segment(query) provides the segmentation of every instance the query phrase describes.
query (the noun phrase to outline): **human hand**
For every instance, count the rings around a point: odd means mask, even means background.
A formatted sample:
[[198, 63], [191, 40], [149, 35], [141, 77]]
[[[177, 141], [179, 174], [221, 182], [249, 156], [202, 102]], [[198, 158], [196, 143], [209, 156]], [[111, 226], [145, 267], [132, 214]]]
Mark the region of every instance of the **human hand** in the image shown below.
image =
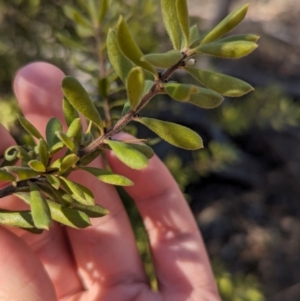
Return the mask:
[[[38, 235], [31, 234], [20, 229], [0, 227], [0, 299], [10, 301], [52, 301], [56, 300], [65, 301], [153, 301], [157, 300], [184, 301], [220, 301], [203, 242], [196, 223], [180, 190], [163, 163], [155, 155], [149, 162], [149, 166], [141, 171], [132, 170], [120, 162], [112, 152], [108, 152], [107, 159], [114, 172], [124, 175], [133, 181], [136, 185], [126, 188], [127, 193], [133, 198], [142, 217], [147, 231], [159, 286], [158, 292], [151, 291], [136, 245], [132, 229], [126, 212], [114, 187], [104, 184], [86, 173], [77, 172], [72, 175], [72, 179], [81, 183], [93, 191], [96, 202], [110, 210], [109, 214], [103, 218], [92, 219], [92, 226], [81, 230], [53, 225], [50, 230]], [[50, 64], [38, 62], [26, 66], [17, 73], [14, 84], [14, 89], [21, 109], [28, 120], [44, 133], [46, 124], [50, 117], [55, 116], [63, 121], [63, 115], [61, 109], [62, 94], [60, 86], [64, 73]], [[9, 146], [15, 144], [14, 140], [4, 128], [0, 125], [0, 155]], [[24, 206], [16, 197], [10, 196], [0, 200], [2, 208], [12, 209]], [[98, 158], [91, 164], [96, 167], [102, 167], [102, 159]]]

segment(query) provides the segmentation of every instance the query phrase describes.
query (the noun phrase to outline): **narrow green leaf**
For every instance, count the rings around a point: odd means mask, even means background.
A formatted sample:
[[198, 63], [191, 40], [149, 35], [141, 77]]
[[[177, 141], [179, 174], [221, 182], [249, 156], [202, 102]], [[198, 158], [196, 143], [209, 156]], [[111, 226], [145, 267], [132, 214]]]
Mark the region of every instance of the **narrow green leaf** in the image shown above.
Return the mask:
[[39, 190], [39, 187], [35, 184], [31, 182], [29, 183], [30, 187], [30, 203], [32, 216], [35, 227], [39, 228], [40, 229], [49, 229], [50, 226], [52, 222], [50, 211], [49, 207], [46, 201], [42, 195]]
[[82, 15], [80, 11], [76, 9], [72, 6], [68, 5], [64, 5], [63, 8], [65, 15], [77, 24], [83, 27], [87, 27], [89, 29], [93, 29], [93, 26], [89, 20], [83, 15]]
[[72, 140], [65, 134], [61, 132], [56, 132], [56, 134], [60, 141], [62, 141], [64, 145], [72, 151], [75, 151], [75, 146]]
[[104, 78], [100, 78], [98, 81], [98, 89], [99, 95], [103, 98], [107, 98], [109, 93], [109, 90], [110, 88], [108, 79], [105, 76]]
[[47, 167], [49, 160], [49, 151], [47, 142], [43, 139], [40, 139], [38, 144], [37, 147], [39, 155], [40, 160], [45, 167]]
[[98, 17], [99, 23], [100, 25], [102, 21], [106, 14], [108, 10], [108, 0], [101, 0], [100, 3], [100, 7], [98, 13], [99, 11]]
[[143, 144], [131, 143], [126, 143], [129, 145], [133, 148], [140, 152], [141, 153], [146, 157], [149, 159], [153, 157], [154, 156], [154, 152], [152, 148], [147, 145]]
[[123, 186], [131, 186], [135, 184], [132, 181], [125, 177], [114, 173], [107, 170], [99, 169], [100, 168], [86, 167], [81, 167], [81, 169], [86, 171], [92, 174], [96, 177], [101, 181], [108, 184]]
[[13, 194], [16, 195], [18, 197], [27, 204], [30, 205], [30, 199], [31, 201], [30, 192], [18, 192]]
[[85, 228], [91, 225], [89, 218], [87, 214], [81, 211], [63, 206], [57, 203], [47, 200], [48, 205], [50, 209], [52, 219], [58, 222], [67, 226], [79, 229]]
[[237, 34], [239, 35], [234, 35], [223, 38], [217, 41], [220, 42], [226, 42], [241, 41], [245, 41], [252, 42], [256, 43], [259, 40], [260, 36], [252, 34]]
[[207, 71], [189, 67], [183, 68], [188, 72], [200, 82], [205, 86], [223, 95], [232, 97], [236, 97], [241, 96], [253, 90], [253, 87], [247, 83], [239, 79], [229, 76], [218, 73]]
[[212, 90], [204, 88], [199, 88], [199, 92], [191, 95], [190, 100], [189, 98], [189, 103], [196, 105], [202, 108], [209, 109], [215, 108], [216, 107], [220, 105], [224, 99], [221, 94], [218, 93]]
[[61, 184], [64, 188], [72, 197], [73, 198], [79, 202], [86, 205], [94, 205], [94, 197], [91, 191], [87, 188], [80, 184], [67, 179], [66, 178], [62, 176], [58, 178], [61, 180]]
[[46, 171], [46, 168], [43, 163], [37, 160], [32, 160], [27, 163], [29, 167], [33, 169], [33, 170], [37, 172], [42, 173]]
[[59, 119], [55, 117], [52, 117], [48, 122], [46, 126], [46, 136], [47, 142], [50, 148], [58, 142], [59, 142], [59, 140], [56, 134], [55, 134], [57, 131], [60, 132], [62, 131], [62, 125]]
[[123, 116], [131, 110], [131, 105], [129, 99], [127, 99], [123, 107], [123, 109], [121, 115], [122, 116]]
[[7, 166], [3, 168], [10, 173], [12, 173], [16, 175], [17, 176], [17, 180], [25, 180], [36, 177], [39, 175], [40, 175], [40, 173], [35, 171], [32, 169], [28, 167], [9, 166]]
[[179, 62], [182, 58], [183, 57], [182, 53], [178, 50], [174, 49], [165, 53], [155, 53], [144, 55], [141, 59], [141, 60], [146, 61], [155, 66], [161, 68], [168, 68], [174, 65]]
[[143, 61], [141, 61], [143, 54], [142, 52], [136, 43], [129, 29], [127, 24], [123, 18], [124, 17], [120, 16], [117, 29], [117, 38], [119, 46], [121, 50], [132, 62], [141, 67], [156, 75], [157, 73], [154, 67], [147, 62]]
[[69, 48], [74, 48], [74, 49], [83, 51], [87, 52], [88, 50], [83, 44], [78, 41], [75, 41], [74, 39], [67, 36], [63, 34], [59, 33], [57, 33], [56, 36], [57, 38], [63, 45], [68, 47]]
[[200, 46], [195, 49], [196, 54], [197, 53], [202, 53], [211, 55], [223, 58], [236, 59], [240, 58], [247, 55], [253, 51], [257, 48], [257, 44], [252, 42], [244, 41], [234, 41], [232, 42], [216, 42], [203, 45]]
[[182, 32], [178, 17], [177, 10], [176, 1], [174, 0], [161, 0], [161, 8], [163, 20], [165, 27], [170, 38], [174, 48], [178, 50], [181, 48]]
[[139, 104], [141, 99], [142, 98], [144, 89], [145, 81], [143, 69], [140, 67], [136, 67], [132, 69], [128, 75], [127, 81], [126, 83], [127, 95], [130, 102], [131, 108], [133, 110], [135, 110]]
[[45, 174], [45, 178], [46, 177], [49, 184], [57, 190], [59, 189], [60, 185], [60, 179], [59, 181], [58, 177], [55, 176], [50, 174]]
[[88, 119], [95, 123], [99, 128], [103, 129], [103, 123], [99, 113], [96, 108], [94, 104], [86, 91], [76, 78], [68, 76], [63, 79], [62, 86], [63, 91], [65, 96], [75, 109]]
[[163, 121], [150, 118], [142, 118], [138, 118], [134, 120], [143, 124], [155, 133], [164, 140], [173, 145], [186, 149], [191, 150], [195, 150], [203, 147], [203, 143], [201, 137], [197, 133], [186, 127], [173, 123]]
[[97, 204], [95, 205], [89, 205], [91, 206], [84, 205], [78, 202], [74, 201], [72, 204], [73, 208], [76, 209], [77, 209], [85, 213], [90, 217], [101, 217], [108, 214], [109, 212], [107, 209]]
[[99, 10], [98, 5], [99, 1], [91, 0], [89, 1], [87, 1], [87, 7], [89, 15], [90, 15], [90, 19], [91, 19], [94, 26], [95, 27], [97, 28], [99, 24], [98, 21], [98, 12]]
[[173, 83], [166, 83], [165, 82], [164, 87], [169, 96], [177, 100], [182, 101], [188, 101], [190, 98], [192, 94], [199, 92], [199, 90], [197, 86], [187, 84]]
[[115, 71], [120, 78], [125, 84], [128, 75], [131, 69], [135, 66], [122, 52], [118, 44], [116, 34], [113, 30], [109, 30], [109, 32], [107, 36], [106, 45], [107, 43], [108, 56], [111, 63]]
[[190, 27], [190, 43], [191, 45], [196, 41], [199, 39], [199, 32], [196, 24], [194, 24], [194, 25]]
[[0, 181], [8, 181], [10, 182], [15, 181], [15, 177], [13, 175], [6, 171], [1, 169], [0, 172]]
[[106, 142], [111, 148], [120, 161], [122, 162], [133, 169], [142, 169], [146, 167], [148, 163], [148, 160], [146, 156], [145, 156], [134, 148], [127, 144], [120, 141], [110, 140], [105, 140], [105, 144]]
[[224, 35], [230, 31], [234, 28], [245, 18], [249, 5], [250, 4], [246, 4], [241, 7], [235, 10], [231, 13], [217, 25], [209, 32], [204, 36], [200, 43], [202, 45], [216, 40]]
[[27, 119], [20, 115], [18, 115], [18, 118], [20, 123], [25, 130], [31, 135], [39, 139], [42, 138], [43, 138], [39, 131], [30, 123]]
[[80, 166], [85, 166], [89, 164], [90, 163], [102, 153], [102, 151], [103, 150], [99, 149], [95, 151], [90, 153], [84, 157], [82, 158], [80, 158], [80, 163], [79, 161]]
[[50, 149], [49, 154], [50, 157], [52, 157], [58, 152], [64, 148], [65, 146], [63, 142], [59, 141], [59, 142], [54, 144]]
[[35, 226], [32, 219], [32, 215], [31, 215], [30, 211], [26, 211], [14, 212], [9, 211], [5, 212], [0, 212], [0, 224], [2, 225], [15, 227], [28, 228], [34, 228]]
[[177, 0], [176, 3], [178, 19], [182, 30], [185, 41], [184, 47], [188, 47], [188, 46], [190, 42], [190, 33], [189, 16], [188, 12], [187, 1], [185, 0]]
[[79, 157], [75, 154], [72, 154], [65, 156], [62, 160], [61, 164], [59, 168], [59, 172], [62, 174], [64, 173], [73, 167], [79, 159]]
[[67, 130], [66, 135], [67, 137], [71, 138], [75, 137], [78, 133], [78, 132], [82, 130], [82, 127], [80, 118], [77, 118], [72, 121], [72, 122], [69, 126]]
[[12, 146], [7, 149], [6, 150], [4, 154], [5, 159], [9, 161], [12, 161], [16, 159], [20, 159], [25, 162], [27, 162], [31, 160], [32, 158], [24, 148], [16, 145], [17, 146]]
[[73, 120], [78, 118], [79, 117], [78, 113], [75, 109], [70, 103], [66, 97], [64, 97], [63, 102], [63, 111], [66, 122], [68, 126], [73, 122]]

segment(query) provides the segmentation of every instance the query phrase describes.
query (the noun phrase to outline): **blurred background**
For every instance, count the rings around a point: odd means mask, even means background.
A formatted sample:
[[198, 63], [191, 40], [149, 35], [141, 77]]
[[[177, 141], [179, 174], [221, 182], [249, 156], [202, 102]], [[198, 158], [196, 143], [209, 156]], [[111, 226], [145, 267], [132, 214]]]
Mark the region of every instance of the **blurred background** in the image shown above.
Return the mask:
[[[254, 86], [256, 90], [243, 98], [225, 100], [221, 106], [212, 110], [206, 110], [178, 103], [162, 96], [142, 113], [146, 116], [154, 116], [188, 126], [202, 135], [206, 147], [202, 150], [193, 152], [178, 150], [163, 142], [155, 144], [155, 151], [164, 161], [176, 179], [192, 209], [204, 237], [209, 254], [212, 261], [218, 285], [224, 301], [295, 301], [300, 300], [300, 108], [300, 2], [296, 0], [249, 0], [250, 5], [247, 17], [236, 29], [234, 33], [252, 33], [260, 35], [259, 47], [254, 53], [240, 60], [224, 60], [202, 57], [197, 60], [198, 67], [216, 71], [241, 78]], [[17, 69], [30, 62], [40, 60], [55, 64], [66, 73], [77, 77], [97, 100], [97, 78], [101, 77], [97, 60], [105, 51], [105, 43], [95, 42], [93, 35], [84, 25], [84, 18], [74, 17], [74, 8], [87, 17], [87, 1], [79, 0], [0, 0], [0, 120], [12, 133], [21, 144], [26, 140], [17, 123], [15, 113], [18, 109], [12, 90], [12, 80]], [[169, 50], [171, 46], [162, 24], [159, 8], [159, 1], [112, 0], [100, 28], [105, 33], [109, 27], [114, 27], [120, 14], [126, 15], [133, 34], [144, 52]], [[247, 2], [242, 0], [188, 0], [192, 24], [197, 24], [200, 32], [204, 32], [216, 24], [235, 8]], [[140, 220], [131, 203], [125, 200], [133, 220], [140, 249], [145, 258], [151, 278], [147, 241], [142, 233]], [[192, 83], [191, 78], [182, 73], [176, 73], [173, 79]], [[153, 137], [145, 129], [135, 128], [139, 137]]]

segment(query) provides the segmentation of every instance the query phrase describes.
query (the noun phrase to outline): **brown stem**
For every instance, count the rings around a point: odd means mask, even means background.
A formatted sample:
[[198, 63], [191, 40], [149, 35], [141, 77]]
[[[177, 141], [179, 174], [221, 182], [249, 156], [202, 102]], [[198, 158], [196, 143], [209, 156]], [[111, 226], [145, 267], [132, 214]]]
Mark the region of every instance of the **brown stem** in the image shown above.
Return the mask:
[[159, 79], [156, 80], [150, 89], [143, 97], [140, 103], [135, 110], [131, 110], [119, 119], [113, 126], [108, 129], [104, 135], [102, 135], [96, 139], [90, 144], [84, 148], [78, 151], [78, 156], [81, 157], [85, 156], [94, 151], [100, 148], [104, 142], [105, 139], [108, 139], [119, 132], [131, 121], [134, 119], [139, 111], [148, 104], [149, 101], [156, 95], [162, 92], [163, 89], [162, 84], [167, 81], [174, 72], [181, 66], [187, 55], [183, 52], [183, 56], [178, 63], [169, 68], [163, 73], [161, 74]]

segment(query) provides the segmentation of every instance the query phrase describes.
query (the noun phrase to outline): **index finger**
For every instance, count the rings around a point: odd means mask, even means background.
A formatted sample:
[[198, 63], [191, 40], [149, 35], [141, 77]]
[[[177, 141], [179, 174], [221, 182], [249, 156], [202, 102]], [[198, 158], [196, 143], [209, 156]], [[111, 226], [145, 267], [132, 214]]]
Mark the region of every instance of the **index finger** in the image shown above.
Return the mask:
[[177, 184], [165, 166], [156, 155], [149, 162], [148, 167], [140, 171], [133, 170], [121, 163], [115, 156], [111, 151], [107, 155], [110, 166], [114, 171], [131, 179], [136, 184], [131, 187], [126, 187], [126, 190], [134, 200], [143, 219], [148, 234], [161, 293], [169, 295], [198, 290], [203, 299], [203, 294], [209, 295], [212, 300], [219, 300], [217, 290], [204, 244], [200, 232], [188, 205], [184, 197]]

